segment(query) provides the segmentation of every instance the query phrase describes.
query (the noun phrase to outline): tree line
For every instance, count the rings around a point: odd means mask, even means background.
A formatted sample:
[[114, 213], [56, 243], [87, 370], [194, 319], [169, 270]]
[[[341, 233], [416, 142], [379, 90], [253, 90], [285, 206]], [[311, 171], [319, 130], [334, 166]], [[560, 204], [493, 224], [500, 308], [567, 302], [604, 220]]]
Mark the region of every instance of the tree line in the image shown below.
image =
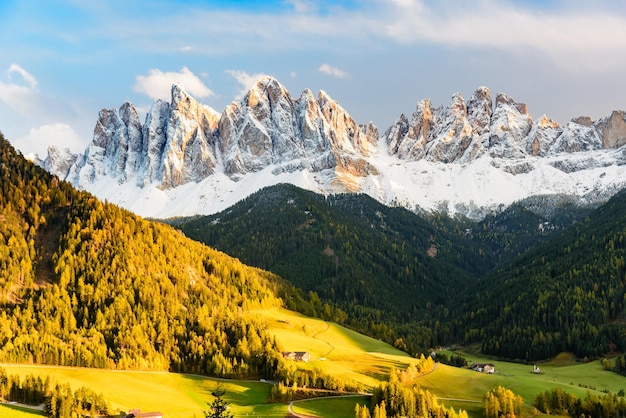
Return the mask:
[[544, 413], [554, 415], [597, 418], [622, 417], [626, 417], [626, 400], [614, 394], [598, 395], [588, 392], [585, 398], [580, 398], [564, 391], [558, 387], [551, 390], [538, 394], [535, 398], [534, 403], [535, 407]]
[[7, 402], [16, 402], [28, 405], [37, 406], [44, 404], [44, 413], [51, 418], [66, 418], [82, 416], [109, 416], [111, 409], [108, 403], [103, 396], [86, 387], [81, 387], [73, 392], [68, 384], [62, 384], [53, 382], [48, 378], [42, 380], [40, 376], [28, 375], [22, 380], [18, 375], [8, 375], [5, 369], [0, 367], [0, 400]]
[[404, 370], [392, 370], [388, 381], [381, 384], [374, 389], [369, 406], [356, 404], [355, 409], [355, 418], [419, 418], [423, 417], [438, 418], [467, 418], [467, 412], [463, 410], [456, 411], [452, 408], [447, 408], [437, 400], [436, 396], [420, 387], [416, 381], [419, 376], [434, 370], [435, 364], [432, 357], [419, 356], [421, 357]]

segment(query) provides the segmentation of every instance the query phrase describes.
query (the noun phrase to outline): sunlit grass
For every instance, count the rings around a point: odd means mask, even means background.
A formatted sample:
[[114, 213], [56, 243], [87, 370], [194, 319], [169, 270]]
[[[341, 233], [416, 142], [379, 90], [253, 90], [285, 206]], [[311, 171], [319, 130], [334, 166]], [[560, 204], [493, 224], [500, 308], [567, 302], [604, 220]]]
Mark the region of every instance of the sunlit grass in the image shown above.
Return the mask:
[[354, 418], [355, 412], [355, 406], [357, 403], [361, 405], [369, 405], [370, 400], [369, 397], [360, 396], [362, 397], [331, 397], [323, 398], [302, 402], [295, 402], [293, 405], [293, 411], [298, 414], [310, 416], [341, 418]]
[[[239, 416], [285, 416], [288, 410], [286, 404], [266, 404], [271, 388], [269, 384], [254, 381], [246, 382], [211, 379], [199, 376], [158, 372], [119, 371], [62, 367], [13, 365], [3, 365], [9, 374], [48, 376], [61, 383], [69, 383], [74, 389], [84, 386], [104, 395], [114, 411], [126, 411], [137, 407], [144, 411], [159, 411], [169, 418], [203, 417], [202, 411], [207, 409], [212, 399], [211, 392], [220, 384], [226, 392], [225, 399], [231, 403], [232, 412]], [[319, 367], [329, 374], [362, 384], [364, 388], [370, 389], [387, 379], [392, 368], [404, 368], [413, 360], [410, 356], [380, 341], [362, 335], [332, 323], [310, 318], [282, 309], [268, 309], [248, 313], [262, 318], [269, 323], [270, 329], [285, 350], [294, 351], [309, 351], [314, 359], [309, 363], [298, 363], [299, 367], [307, 369]], [[334, 413], [353, 417], [356, 400], [352, 398], [314, 401], [307, 408], [314, 412], [319, 407], [320, 411], [311, 415], [324, 416], [327, 402], [331, 402]]]
[[211, 379], [199, 376], [160, 372], [113, 371], [109, 370], [61, 367], [12, 365], [2, 365], [11, 376], [17, 374], [23, 377], [30, 374], [45, 377], [50, 376], [52, 380], [61, 383], [69, 383], [73, 389], [84, 386], [104, 395], [105, 399], [110, 402], [113, 412], [138, 408], [145, 412], [159, 411], [169, 418], [203, 417], [202, 411], [208, 409], [208, 405], [213, 399], [211, 393], [219, 384], [226, 391], [225, 400], [231, 402], [232, 410], [240, 415], [278, 411], [287, 412], [287, 405], [265, 405], [271, 389], [270, 384], [253, 381], [248, 382]]
[[[48, 376], [60, 383], [68, 383], [75, 389], [83, 385], [103, 395], [109, 401], [114, 412], [138, 408], [144, 411], [159, 411], [169, 418], [201, 418], [212, 399], [211, 393], [219, 384], [226, 392], [225, 399], [231, 403], [231, 410], [237, 417], [246, 416], [285, 417], [288, 412], [287, 404], [267, 404], [271, 389], [271, 384], [255, 381], [234, 381], [214, 379], [199, 376], [161, 372], [138, 372], [44, 366], [3, 365], [9, 374]], [[434, 372], [418, 378], [417, 384], [433, 393], [447, 406], [466, 409], [471, 417], [482, 417], [482, 401], [484, 394], [497, 386], [509, 388], [524, 399], [526, 416], [535, 414], [532, 404], [537, 394], [557, 387], [582, 398], [590, 391], [600, 395], [602, 390], [614, 393], [626, 388], [626, 377], [604, 370], [599, 360], [588, 363], [578, 363], [571, 354], [562, 354], [549, 362], [539, 363], [542, 374], [532, 374], [533, 365], [496, 360], [485, 357], [473, 350], [461, 353], [470, 362], [493, 363], [498, 373], [490, 375], [439, 364]], [[387, 380], [392, 369], [404, 369], [415, 359], [385, 343], [357, 333], [335, 324], [311, 318], [284, 309], [273, 308], [244, 313], [258, 318], [268, 323], [269, 329], [285, 351], [309, 351], [313, 360], [308, 363], [298, 362], [297, 366], [303, 369], [319, 368], [329, 375], [340, 377], [351, 383], [359, 383], [363, 389], [370, 390]], [[368, 397], [338, 398], [333, 397], [294, 403], [294, 410], [306, 415], [322, 417], [353, 417], [355, 403], [369, 403]], [[11, 418], [31, 418], [38, 416], [28, 411], [0, 405], [0, 416]]]
[[0, 417], [5, 418], [36, 418], [41, 416], [45, 416], [43, 412], [29, 409], [15, 406], [13, 405], [8, 405], [0, 404]]
[[559, 386], [565, 391], [584, 398], [589, 390], [599, 395], [604, 389], [616, 394], [621, 389], [626, 390], [626, 378], [615, 373], [604, 370], [599, 360], [588, 363], [576, 363], [570, 355], [559, 356], [553, 362], [539, 363], [542, 374], [532, 374], [533, 365], [494, 360], [474, 355], [466, 355], [468, 362], [491, 363], [495, 365], [497, 373], [493, 375], [484, 374], [465, 369], [455, 368], [439, 364], [436, 372], [420, 378], [419, 384], [441, 397], [477, 400], [482, 400], [482, 395], [497, 386], [503, 386], [510, 389], [521, 396], [526, 404], [532, 404], [536, 395]]
[[316, 366], [332, 375], [343, 378], [349, 382], [360, 382], [364, 388], [371, 389], [387, 379], [392, 368], [401, 369], [407, 367], [414, 359], [403, 352], [394, 348], [388, 344], [353, 331], [339, 325], [308, 317], [281, 308], [273, 308], [247, 313], [265, 320], [269, 324], [270, 330], [285, 351], [310, 351], [312, 360], [309, 364], [299, 363], [298, 366], [304, 369], [311, 369]]

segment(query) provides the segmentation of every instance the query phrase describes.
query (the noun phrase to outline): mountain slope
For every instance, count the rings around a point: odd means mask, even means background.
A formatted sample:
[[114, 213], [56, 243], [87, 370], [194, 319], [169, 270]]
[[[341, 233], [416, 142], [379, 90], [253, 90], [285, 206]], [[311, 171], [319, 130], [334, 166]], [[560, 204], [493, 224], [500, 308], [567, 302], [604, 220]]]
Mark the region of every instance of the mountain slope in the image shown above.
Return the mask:
[[[387, 208], [365, 196], [347, 195], [323, 197], [288, 186], [269, 193], [267, 208], [261, 192], [207, 224], [233, 232], [234, 243], [249, 241], [262, 258], [279, 248], [277, 258], [268, 257], [277, 267], [291, 268], [289, 279], [302, 279], [301, 287], [320, 288], [324, 301], [311, 292], [308, 303], [299, 292], [283, 286], [279, 279], [192, 241], [168, 227], [148, 222], [61, 182], [25, 160], [2, 139], [1, 156], [2, 273], [0, 283], [0, 360], [12, 362], [33, 362], [101, 367], [183, 370], [227, 376], [270, 376], [281, 372], [277, 348], [261, 324], [238, 316], [241, 308], [280, 305], [279, 292], [288, 306], [306, 306], [316, 314], [359, 326], [368, 333], [411, 351], [423, 350], [440, 342], [482, 341], [484, 352], [531, 360], [548, 357], [562, 350], [571, 350], [582, 356], [594, 356], [626, 347], [623, 319], [624, 305], [625, 194], [621, 194], [563, 233], [552, 233], [548, 242], [538, 245], [544, 233], [530, 234], [527, 225], [546, 225], [547, 218], [517, 207], [477, 226], [488, 234], [467, 230], [468, 222], [456, 223], [441, 217], [426, 222], [405, 209]], [[504, 257], [493, 249], [514, 239], [516, 228], [527, 232], [523, 242], [503, 247]], [[263, 229], [282, 231], [275, 239]], [[346, 309], [349, 315], [333, 307], [328, 301]], [[487, 241], [494, 254], [484, 250]]]
[[562, 351], [571, 351], [581, 356], [592, 357], [626, 349], [626, 329], [623, 325], [626, 287], [626, 193], [621, 192], [582, 221], [561, 233], [555, 234], [546, 242], [508, 264], [501, 266], [495, 273], [484, 279], [475, 291], [460, 298], [455, 304], [463, 314], [456, 320], [466, 331], [468, 341], [483, 340], [483, 352], [511, 358], [534, 360], [552, 356]]
[[[240, 258], [246, 263], [272, 271], [305, 291], [315, 291], [324, 302], [340, 307], [348, 316], [333, 318], [363, 332], [393, 342], [401, 338], [410, 351], [423, 351], [438, 343], [450, 343], [453, 331], [447, 324], [450, 319], [447, 313], [455, 294], [471, 291], [479, 279], [505, 260], [509, 260], [535, 246], [549, 235], [571, 224], [572, 220], [555, 211], [550, 218], [535, 214], [519, 205], [480, 223], [454, 221], [443, 217], [423, 218], [403, 208], [389, 208], [364, 195], [349, 194], [324, 196], [284, 184], [263, 189], [223, 212], [205, 217], [172, 220], [186, 235]], [[437, 322], [437, 330], [426, 329]], [[309, 312], [314, 315], [323, 316], [322, 312]]]
[[[446, 259], [461, 257], [459, 249], [445, 236], [419, 217], [401, 208], [387, 208], [365, 195], [335, 195], [326, 197], [285, 184], [261, 190], [224, 212], [184, 223], [180, 227], [187, 236], [228, 251], [250, 264], [264, 267], [292, 280], [306, 291], [315, 289], [330, 300], [352, 300], [357, 303], [391, 311], [410, 311], [430, 300], [437, 305], [445, 300], [446, 285], [434, 292], [430, 290], [424, 294], [425, 286], [432, 286], [433, 280], [419, 280], [424, 271], [443, 270], [447, 267]], [[400, 283], [412, 287], [413, 301], [405, 303], [397, 299], [391, 304], [392, 295], [381, 296], [386, 292], [396, 292]], [[433, 273], [435, 277], [447, 275], [458, 277], [452, 270]], [[369, 281], [368, 286], [357, 285], [364, 280]], [[437, 256], [428, 254], [437, 251]]]
[[[247, 263], [259, 266], [277, 273], [305, 291], [316, 291], [323, 301], [340, 307], [349, 316], [333, 318], [366, 333], [414, 351], [423, 351], [434, 345], [457, 342], [467, 337], [469, 342], [483, 339], [488, 331], [498, 334], [508, 323], [515, 324], [521, 320], [494, 310], [496, 306], [518, 300], [519, 295], [531, 292], [521, 272], [514, 292], [505, 276], [518, 273], [518, 264], [526, 263], [525, 253], [542, 254], [543, 242], [559, 239], [564, 230], [583, 219], [592, 209], [579, 209], [571, 199], [555, 196], [516, 203], [502, 212], [476, 223], [439, 217], [423, 218], [402, 208], [387, 208], [365, 195], [336, 195], [325, 197], [287, 185], [278, 185], [259, 191], [228, 210], [215, 215], [174, 221], [187, 235], [238, 257]], [[526, 318], [529, 326], [548, 333], [546, 325]], [[516, 341], [520, 348], [525, 350], [532, 346]], [[571, 348], [580, 354], [579, 340]], [[496, 302], [485, 299], [485, 295], [495, 298]], [[310, 312], [321, 317], [322, 312]]]
[[171, 102], [155, 101], [142, 126], [133, 105], [126, 103], [118, 109], [105, 109], [100, 112], [92, 142], [83, 155], [73, 156], [52, 147], [42, 166], [77, 186], [144, 216], [161, 218], [217, 213], [263, 187], [287, 182], [323, 194], [351, 192], [365, 193], [386, 205], [401, 205], [411, 210], [442, 211], [461, 214], [477, 219], [529, 196], [548, 194], [562, 194], [574, 197], [584, 203], [601, 203], [626, 185], [626, 159], [623, 146], [626, 142], [626, 116], [622, 110], [596, 122], [587, 117], [578, 117], [563, 127], [546, 117], [533, 121], [526, 106], [499, 92], [493, 101], [489, 88], [481, 87], [466, 101], [457, 92], [448, 106], [435, 107], [428, 99], [419, 101], [410, 119], [402, 114], [380, 137], [374, 124], [360, 125], [323, 90], [316, 97], [307, 89], [296, 99], [274, 78], [264, 77], [240, 100], [233, 101], [221, 114], [197, 102], [178, 85], [173, 85]]
[[238, 313], [243, 308], [258, 306], [281, 306], [277, 293], [280, 281], [269, 273], [248, 267], [225, 255], [184, 237], [177, 231], [165, 225], [149, 222], [111, 204], [102, 203], [88, 193], [75, 191], [68, 183], [61, 182], [19, 155], [0, 136], [0, 255], [0, 361], [128, 369], [177, 370], [221, 376], [275, 376], [281, 363], [278, 347], [262, 323], [241, 317]]
[[534, 248], [553, 235], [559, 233], [585, 218], [596, 208], [592, 205], [581, 206], [579, 202], [567, 196], [544, 195], [531, 197], [514, 203], [503, 211], [486, 217], [478, 223], [464, 223], [467, 227], [466, 233], [470, 236], [474, 244], [487, 254], [491, 268], [498, 267]]

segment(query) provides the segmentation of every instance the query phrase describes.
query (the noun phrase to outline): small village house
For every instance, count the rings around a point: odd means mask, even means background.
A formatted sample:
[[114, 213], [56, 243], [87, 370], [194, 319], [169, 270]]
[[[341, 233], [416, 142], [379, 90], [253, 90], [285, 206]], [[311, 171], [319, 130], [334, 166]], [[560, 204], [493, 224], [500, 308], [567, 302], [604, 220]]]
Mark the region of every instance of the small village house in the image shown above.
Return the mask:
[[305, 351], [301, 351], [295, 352], [291, 351], [293, 352], [283, 352], [282, 354], [284, 359], [289, 360], [296, 361], [309, 362], [310, 360], [310, 353]]
[[494, 365], [490, 363], [483, 364], [485, 363], [475, 363], [471, 365], [470, 364], [469, 369], [479, 372], [484, 373], [491, 374], [495, 373], [495, 365]]
[[126, 418], [163, 418], [163, 414], [160, 412], [146, 412], [142, 413], [140, 409], [131, 409], [126, 416]]

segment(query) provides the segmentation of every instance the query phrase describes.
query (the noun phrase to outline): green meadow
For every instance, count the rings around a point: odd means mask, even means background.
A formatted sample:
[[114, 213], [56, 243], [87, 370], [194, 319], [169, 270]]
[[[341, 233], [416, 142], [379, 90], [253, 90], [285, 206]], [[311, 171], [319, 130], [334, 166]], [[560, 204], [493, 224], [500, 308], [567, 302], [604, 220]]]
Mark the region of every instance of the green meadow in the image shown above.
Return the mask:
[[387, 380], [390, 372], [394, 368], [399, 369], [407, 367], [413, 359], [405, 353], [383, 342], [363, 335], [336, 324], [304, 316], [300, 314], [280, 308], [264, 309], [247, 313], [268, 322], [270, 330], [275, 336], [284, 351], [308, 351], [311, 355], [311, 361], [307, 363], [298, 363], [299, 367], [309, 369], [316, 367], [324, 370], [328, 373], [353, 382], [360, 382], [365, 390], [371, 390], [381, 382]]
[[[531, 407], [536, 395], [559, 386], [565, 391], [584, 398], [589, 391], [601, 395], [604, 390], [615, 394], [622, 389], [626, 390], [626, 378], [603, 368], [599, 360], [586, 363], [576, 362], [570, 354], [562, 354], [552, 361], [536, 363], [542, 372], [538, 374], [532, 373], [534, 365], [495, 360], [461, 352], [455, 353], [466, 357], [469, 363], [491, 363], [495, 365], [496, 374], [486, 374], [439, 364], [436, 371], [420, 378], [419, 384], [434, 393], [448, 404], [458, 408], [466, 409], [471, 416], [480, 416], [482, 412], [480, 403], [485, 393], [497, 386], [507, 387], [522, 397], [526, 406]], [[527, 408], [527, 413], [532, 414], [531, 408]]]
[[[231, 403], [231, 412], [237, 417], [255, 416], [272, 417], [285, 417], [288, 413], [288, 404], [267, 404], [271, 388], [269, 383], [254, 381], [234, 381], [214, 379], [199, 376], [161, 372], [120, 371], [62, 367], [19, 365], [2, 365], [9, 374], [49, 376], [57, 382], [67, 382], [74, 388], [85, 386], [103, 394], [115, 412], [138, 408], [144, 411], [160, 411], [168, 418], [201, 418], [212, 399], [211, 393], [219, 384], [226, 392], [225, 399]], [[538, 363], [542, 374], [532, 374], [533, 365], [501, 361], [482, 357], [469, 350], [455, 353], [465, 356], [469, 362], [494, 363], [497, 373], [490, 375], [439, 364], [433, 372], [420, 377], [418, 383], [436, 395], [444, 404], [464, 409], [473, 417], [482, 417], [482, 399], [485, 393], [499, 385], [509, 388], [524, 399], [526, 416], [534, 414], [531, 404], [538, 393], [557, 387], [581, 397], [585, 396], [588, 391], [617, 393], [621, 389], [626, 390], [626, 377], [604, 370], [599, 360], [586, 363], [576, 362], [571, 355], [563, 354], [550, 362]], [[277, 308], [245, 312], [265, 321], [284, 351], [307, 351], [312, 354], [310, 363], [297, 363], [298, 367], [306, 369], [319, 368], [330, 374], [360, 383], [367, 392], [386, 379], [392, 369], [403, 369], [413, 361], [411, 357], [389, 345], [334, 324]], [[367, 396], [350, 397], [329, 397], [293, 403], [294, 412], [310, 416], [345, 418], [354, 417], [354, 404], [370, 402]], [[0, 416], [11, 418], [35, 418], [38, 412], [0, 404]]]
[[119, 371], [64, 367], [9, 365], [1, 365], [6, 369], [8, 374], [18, 374], [22, 377], [31, 374], [44, 377], [50, 376], [53, 381], [69, 383], [73, 389], [85, 386], [103, 394], [110, 403], [113, 412], [138, 408], [145, 412], [159, 411], [169, 418], [203, 417], [202, 411], [208, 409], [208, 405], [212, 400], [211, 392], [219, 385], [226, 391], [225, 399], [231, 403], [233, 413], [239, 416], [285, 416], [288, 406], [280, 404], [265, 404], [271, 389], [270, 384], [253, 381], [233, 381], [212, 379], [199, 376], [161, 372], [147, 372]]
[[42, 411], [37, 411], [17, 406], [11, 405], [0, 404], [0, 417], [5, 418], [36, 418], [41, 416], [45, 416]]
[[[464, 394], [471, 394], [475, 397], [482, 392], [483, 394], [494, 386], [500, 385], [509, 388], [522, 397], [526, 403], [531, 404], [534, 400], [535, 395], [558, 386], [564, 390], [583, 398], [589, 390], [599, 394], [603, 391], [617, 393], [622, 389], [626, 390], [626, 378], [615, 373], [605, 370], [598, 359], [587, 363], [577, 362], [571, 354], [563, 353], [552, 361], [536, 363], [542, 372], [538, 374], [532, 373], [534, 364], [526, 364], [495, 360], [461, 352], [456, 353], [466, 357], [469, 363], [491, 363], [495, 365], [497, 373], [489, 375], [442, 365], [437, 366], [446, 372], [424, 376], [419, 382], [441, 396], [454, 397], [460, 397]], [[450, 377], [462, 384], [451, 386], [444, 382]]]
[[293, 407], [294, 413], [306, 416], [330, 417], [337, 418], [354, 418], [354, 410], [357, 403], [361, 405], [369, 404], [369, 397], [363, 396], [351, 396], [349, 397], [332, 397], [322, 398], [300, 402], [294, 402]]

